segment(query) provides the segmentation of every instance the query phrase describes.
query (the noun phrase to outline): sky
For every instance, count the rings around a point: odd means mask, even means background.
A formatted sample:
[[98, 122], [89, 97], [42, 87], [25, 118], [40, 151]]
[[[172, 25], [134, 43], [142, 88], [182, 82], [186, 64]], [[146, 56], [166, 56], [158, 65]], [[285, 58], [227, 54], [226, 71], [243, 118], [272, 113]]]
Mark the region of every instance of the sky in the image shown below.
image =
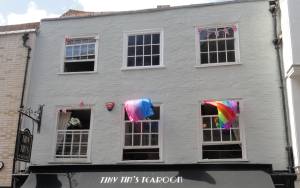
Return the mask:
[[169, 5], [173, 6], [180, 5], [197, 4], [220, 1], [222, 0], [0, 0], [0, 25], [7, 25], [24, 23], [40, 21], [40, 19], [45, 18], [58, 17], [69, 9], [74, 9], [86, 11], [113, 11], [134, 10], [150, 8], [156, 8], [157, 5]]

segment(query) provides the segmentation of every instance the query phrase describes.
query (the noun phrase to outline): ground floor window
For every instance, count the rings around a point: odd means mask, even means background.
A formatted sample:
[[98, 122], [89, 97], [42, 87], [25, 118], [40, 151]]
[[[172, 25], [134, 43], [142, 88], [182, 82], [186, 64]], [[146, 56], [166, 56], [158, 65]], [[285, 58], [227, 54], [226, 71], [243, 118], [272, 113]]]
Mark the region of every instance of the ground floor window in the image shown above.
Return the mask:
[[128, 115], [125, 110], [124, 121], [124, 125], [125, 129], [124, 134], [123, 159], [124, 161], [129, 160], [160, 160], [160, 136], [161, 132], [160, 113], [160, 106], [153, 106], [154, 115], [144, 120], [133, 122], [129, 121]]
[[91, 117], [91, 109], [69, 109], [67, 110], [60, 110], [58, 115], [59, 117], [58, 121], [57, 134], [56, 150], [55, 157], [58, 158], [87, 158], [88, 154], [88, 144], [90, 127]]
[[[229, 112], [223, 111], [213, 102], [219, 102], [225, 105], [224, 109], [228, 101], [224, 101], [202, 102], [201, 107], [201, 113], [202, 133], [203, 137], [202, 144], [202, 159], [239, 159], [243, 158], [242, 153], [242, 144], [240, 127], [239, 118], [240, 111], [239, 102], [231, 100], [231, 102], [236, 106], [228, 108]], [[235, 117], [233, 121], [226, 124], [223, 123], [222, 120], [224, 121], [224, 116], [229, 115], [234, 112]], [[230, 113], [230, 109], [232, 110]]]

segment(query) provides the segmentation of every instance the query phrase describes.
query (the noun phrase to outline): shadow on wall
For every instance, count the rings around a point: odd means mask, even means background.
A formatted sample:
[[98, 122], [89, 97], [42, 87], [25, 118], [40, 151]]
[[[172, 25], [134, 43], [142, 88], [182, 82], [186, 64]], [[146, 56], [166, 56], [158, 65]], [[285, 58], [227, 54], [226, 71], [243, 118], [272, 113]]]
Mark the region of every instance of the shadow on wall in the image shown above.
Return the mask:
[[192, 171], [194, 170], [182, 170], [181, 172], [180, 170], [177, 176], [184, 178], [182, 179], [187, 179], [197, 181], [201, 181], [206, 182], [210, 184], [216, 184], [216, 182], [214, 178], [209, 174], [205, 172], [199, 172], [198, 170]]

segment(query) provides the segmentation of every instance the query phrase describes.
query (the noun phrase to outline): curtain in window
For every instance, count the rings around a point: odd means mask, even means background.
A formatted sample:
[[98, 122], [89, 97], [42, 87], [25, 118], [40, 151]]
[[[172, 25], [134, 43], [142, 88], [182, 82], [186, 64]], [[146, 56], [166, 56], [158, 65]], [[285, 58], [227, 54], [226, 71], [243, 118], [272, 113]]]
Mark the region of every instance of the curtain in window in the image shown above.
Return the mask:
[[70, 119], [71, 115], [71, 112], [64, 112], [66, 113], [60, 112], [59, 115], [58, 130], [66, 130], [67, 128], [67, 124]]

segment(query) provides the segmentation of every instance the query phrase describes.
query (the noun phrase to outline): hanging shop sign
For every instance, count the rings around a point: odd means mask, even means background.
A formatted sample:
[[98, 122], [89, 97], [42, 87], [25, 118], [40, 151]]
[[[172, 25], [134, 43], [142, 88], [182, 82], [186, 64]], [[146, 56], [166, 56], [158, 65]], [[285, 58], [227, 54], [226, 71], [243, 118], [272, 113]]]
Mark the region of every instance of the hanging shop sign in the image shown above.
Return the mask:
[[43, 109], [44, 105], [39, 105], [38, 109], [36, 110], [34, 110], [30, 107], [24, 107], [19, 110], [19, 112], [20, 114], [29, 118], [34, 122], [37, 124], [37, 130], [38, 134], [40, 132], [42, 117]]
[[33, 135], [31, 134], [29, 129], [26, 129], [22, 131], [19, 131], [19, 135], [17, 145], [17, 149], [16, 154], [17, 160], [26, 162], [30, 162], [31, 154], [32, 147]]

